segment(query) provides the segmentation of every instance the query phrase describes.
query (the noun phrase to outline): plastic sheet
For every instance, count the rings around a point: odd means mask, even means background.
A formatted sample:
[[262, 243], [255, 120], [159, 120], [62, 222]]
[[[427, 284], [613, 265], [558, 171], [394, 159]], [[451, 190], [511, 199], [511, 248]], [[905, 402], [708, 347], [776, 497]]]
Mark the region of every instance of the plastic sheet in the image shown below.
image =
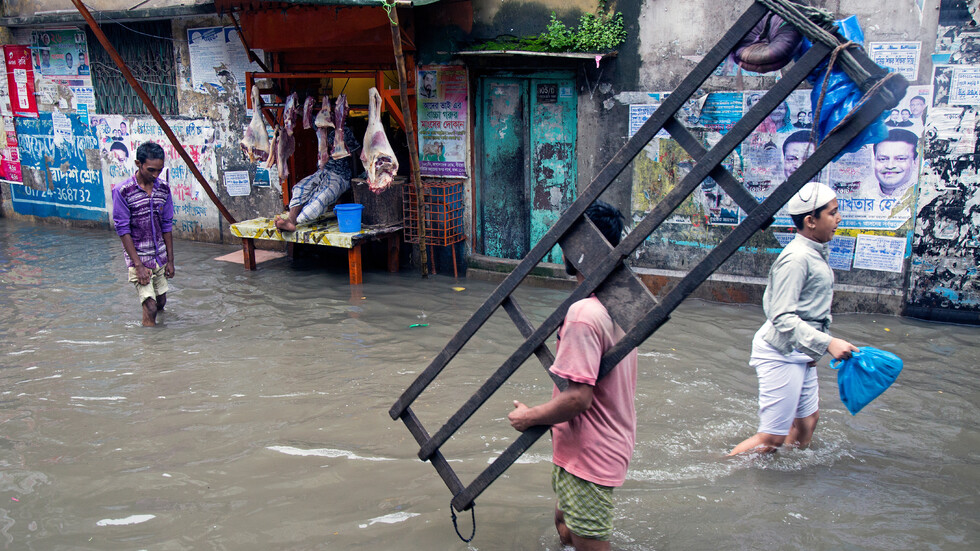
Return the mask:
[[[839, 66], [835, 65], [827, 76], [826, 62], [816, 68], [808, 79], [813, 85], [811, 96], [812, 111], [816, 114], [820, 96], [823, 90], [825, 75], [827, 79], [827, 88], [823, 104], [819, 112], [819, 123], [817, 129], [817, 142], [822, 142], [826, 137], [851, 111], [855, 110], [864, 94]], [[877, 143], [886, 139], [888, 135], [888, 128], [885, 124], [887, 112], [864, 130], [848, 144], [837, 158], [846, 153], [856, 152], [865, 145]], [[848, 40], [863, 45], [864, 36], [856, 17], [852, 16], [844, 20], [836, 21], [840, 32]], [[813, 44], [804, 38], [802, 52], [807, 51]], [[815, 114], [814, 121], [818, 120]]]

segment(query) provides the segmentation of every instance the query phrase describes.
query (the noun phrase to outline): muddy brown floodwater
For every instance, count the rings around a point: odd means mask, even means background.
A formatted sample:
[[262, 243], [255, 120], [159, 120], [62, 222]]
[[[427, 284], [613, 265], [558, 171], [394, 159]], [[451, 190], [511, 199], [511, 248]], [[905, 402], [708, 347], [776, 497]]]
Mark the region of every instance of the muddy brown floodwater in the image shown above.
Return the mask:
[[[351, 291], [344, 266], [306, 260], [275, 259], [249, 274], [238, 265], [213, 260], [237, 248], [177, 241], [177, 275], [159, 328], [140, 328], [138, 300], [126, 280], [121, 247], [114, 233], [0, 221], [0, 548], [40, 550], [146, 550], [392, 549], [559, 550], [551, 519], [550, 441], [543, 439], [476, 501], [476, 539], [464, 545], [452, 530], [448, 491], [431, 466], [416, 459], [417, 446], [403, 425], [388, 418], [388, 408], [494, 288], [489, 282], [369, 271], [361, 288]], [[834, 373], [821, 363], [821, 419], [812, 448], [759, 459], [721, 457], [756, 428], [756, 378], [747, 364], [751, 336], [764, 318], [760, 308], [689, 301], [640, 349], [637, 447], [625, 486], [616, 491], [615, 549], [976, 549], [980, 543], [980, 459], [978, 351], [980, 329], [882, 316], [838, 313], [834, 328], [844, 338], [895, 352], [905, 360], [905, 370], [891, 389], [855, 417], [846, 412], [837, 395]], [[513, 398], [534, 404], [550, 396], [550, 384], [539, 364], [528, 362], [443, 449], [464, 482], [472, 480], [516, 435], [505, 422]], [[520, 336], [500, 312], [412, 407], [433, 433], [515, 348]], [[516, 295], [530, 319], [539, 323], [568, 292], [524, 286]], [[470, 534], [469, 513], [460, 515], [460, 532]]]

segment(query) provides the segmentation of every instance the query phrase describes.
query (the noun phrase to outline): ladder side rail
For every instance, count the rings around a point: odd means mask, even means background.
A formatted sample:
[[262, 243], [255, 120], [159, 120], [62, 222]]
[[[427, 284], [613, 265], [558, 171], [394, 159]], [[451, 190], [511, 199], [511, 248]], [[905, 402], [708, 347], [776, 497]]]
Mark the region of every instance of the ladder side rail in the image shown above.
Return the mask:
[[[741, 224], [670, 292], [650, 315], [628, 333], [602, 359], [599, 376], [603, 377], [631, 351], [660, 327], [669, 317], [669, 313], [735, 251], [747, 241], [768, 219], [772, 217], [793, 194], [821, 170], [855, 137], [871, 123], [875, 121], [885, 109], [893, 107], [904, 93], [904, 79], [900, 83], [896, 77], [896, 85], [890, 94], [878, 94], [861, 107], [855, 116], [834, 135], [828, 138], [800, 168], [768, 198], [749, 214], [748, 218]], [[536, 426], [527, 430], [517, 439], [461, 493], [456, 493], [452, 503], [459, 510], [469, 508], [477, 497], [539, 438], [549, 429], [545, 426]]]
[[765, 220], [772, 216], [805, 184], [831, 161], [855, 137], [878, 118], [884, 110], [894, 107], [904, 94], [907, 83], [904, 78], [897, 76], [886, 83], [882, 91], [870, 98], [838, 132], [828, 137], [801, 166], [758, 207], [749, 213], [745, 221], [738, 226], [662, 299], [660, 305], [648, 314], [646, 318], [630, 330], [603, 358], [600, 373], [607, 372], [635, 347], [641, 343], [665, 321], [668, 314], [751, 236]]
[[451, 504], [458, 512], [471, 507], [475, 498], [493, 482], [539, 439], [550, 430], [550, 426], [544, 425], [529, 427], [490, 465], [483, 471], [461, 492], [455, 492]]
[[[591, 294], [621, 262], [635, 250], [691, 193], [715, 166], [719, 165], [750, 132], [756, 128], [775, 106], [782, 102], [809, 73], [830, 52], [828, 47], [816, 43], [790, 70], [708, 153], [667, 195], [606, 257], [544, 322], [491, 376], [419, 450], [420, 459], [425, 460], [453, 434], [513, 373], [546, 338], [558, 327], [571, 304]], [[588, 192], [596, 186], [594, 181], [585, 192]], [[559, 222], [567, 219], [564, 214]], [[573, 206], [579, 204], [580, 198]]]
[[568, 229], [617, 177], [663, 127], [668, 118], [672, 117], [711, 75], [716, 68], [739, 42], [769, 10], [759, 3], [753, 3], [652, 115], [603, 168], [576, 200], [483, 304], [454, 336], [428, 366], [402, 394], [388, 412], [393, 419], [397, 419], [404, 411], [425, 389], [502, 303], [551, 249]]

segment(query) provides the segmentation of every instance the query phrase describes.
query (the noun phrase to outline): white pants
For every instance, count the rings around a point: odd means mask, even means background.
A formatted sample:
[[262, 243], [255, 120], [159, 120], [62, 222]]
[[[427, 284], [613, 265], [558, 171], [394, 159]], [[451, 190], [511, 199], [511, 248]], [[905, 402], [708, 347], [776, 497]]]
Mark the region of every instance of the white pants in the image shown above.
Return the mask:
[[807, 417], [819, 410], [817, 367], [807, 367], [813, 361], [810, 357], [797, 351], [787, 355], [783, 355], [762, 338], [768, 325], [767, 324], [754, 335], [750, 366], [756, 369], [759, 382], [759, 412], [760, 422], [758, 432], [775, 435], [788, 435], [794, 419]]

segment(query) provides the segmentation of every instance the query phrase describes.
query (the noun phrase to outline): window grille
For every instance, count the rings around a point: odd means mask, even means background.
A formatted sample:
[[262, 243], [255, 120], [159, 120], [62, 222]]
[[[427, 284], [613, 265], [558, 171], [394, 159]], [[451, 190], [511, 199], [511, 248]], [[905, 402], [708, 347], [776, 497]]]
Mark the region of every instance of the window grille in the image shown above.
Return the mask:
[[[151, 21], [147, 22], [129, 22], [122, 24], [104, 24], [100, 26], [129, 69], [163, 115], [178, 115], [174, 45], [170, 21]], [[97, 112], [103, 114], [150, 114], [144, 105], [92, 31], [88, 28], [87, 33], [92, 81], [95, 93]]]

